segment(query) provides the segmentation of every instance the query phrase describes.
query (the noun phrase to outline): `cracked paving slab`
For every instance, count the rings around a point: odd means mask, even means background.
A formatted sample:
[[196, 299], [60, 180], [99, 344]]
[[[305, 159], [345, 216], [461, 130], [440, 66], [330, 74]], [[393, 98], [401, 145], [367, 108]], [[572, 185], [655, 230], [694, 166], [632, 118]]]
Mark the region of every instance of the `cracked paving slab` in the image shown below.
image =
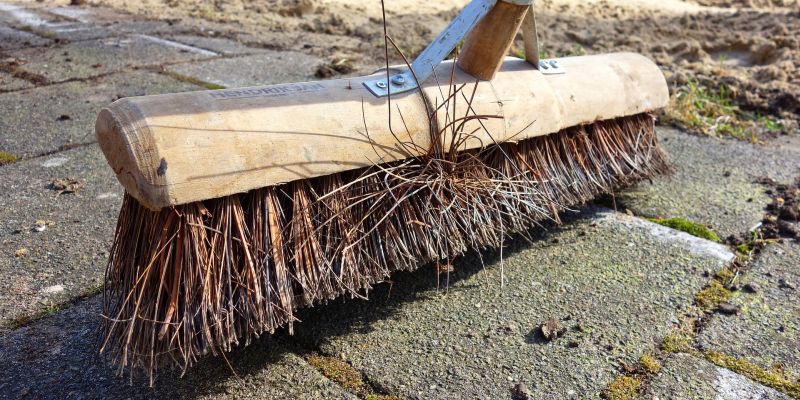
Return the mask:
[[233, 58], [225, 58], [193, 63], [174, 65], [167, 67], [169, 71], [203, 81], [231, 88], [312, 80], [315, 69], [322, 61], [316, 57], [297, 52], [264, 50], [260, 54]]
[[640, 398], [657, 400], [676, 399], [699, 399], [732, 400], [752, 399], [765, 400], [790, 400], [790, 397], [771, 388], [766, 387], [734, 372], [714, 365], [705, 360], [683, 353], [678, 354], [670, 354], [658, 375], [648, 381], [646, 389]]
[[800, 300], [800, 244], [787, 241], [781, 244], [772, 244], [763, 249], [741, 280], [740, 285], [756, 285], [756, 292], [741, 290], [736, 292], [730, 302], [740, 308], [740, 312], [734, 316], [715, 315], [697, 339], [701, 349], [716, 351], [752, 362], [767, 370], [773, 368], [777, 362], [789, 373], [800, 379]]
[[19, 68], [43, 76], [50, 82], [58, 82], [74, 79], [86, 78], [137, 67], [154, 66], [170, 63], [205, 59], [218, 56], [217, 53], [169, 41], [145, 34], [138, 33], [124, 36], [74, 42], [59, 47], [35, 48], [6, 52], [10, 56], [15, 57], [26, 62]]
[[[692, 294], [707, 284], [702, 271], [719, 269], [733, 257], [724, 246], [686, 235], [666, 235], [662, 226], [612, 211], [585, 209], [581, 217], [548, 234], [537, 237], [531, 245], [517, 239], [506, 247], [502, 264], [497, 252], [484, 255], [485, 269], [475, 254], [456, 260], [447, 290], [442, 276], [439, 291], [432, 265], [414, 273], [393, 274], [393, 285], [382, 285], [370, 293], [371, 301], [337, 301], [327, 306], [303, 311], [299, 316], [304, 323], [297, 327], [298, 339], [351, 363], [358, 370], [365, 373], [370, 382], [405, 398], [447, 399], [458, 398], [507, 398], [513, 385], [521, 381], [531, 390], [531, 398], [582, 398], [596, 396], [617, 375], [620, 361], [632, 361], [653, 348], [659, 337], [668, 333], [692, 303]], [[547, 343], [537, 326], [552, 317], [565, 329], [564, 336]], [[505, 288], [500, 287], [501, 278], [505, 278]]]
[[[50, 309], [55, 305], [97, 290], [100, 286], [122, 196], [122, 190], [98, 146], [91, 145], [45, 157], [23, 161], [0, 168], [0, 179], [3, 189], [0, 195], [0, 268], [0, 333], [19, 321]], [[69, 178], [76, 178], [82, 186], [76, 193], [62, 193], [47, 188], [54, 179]], [[37, 232], [37, 221], [44, 221], [44, 230]], [[22, 248], [26, 254], [19, 254]]]
[[739, 141], [691, 135], [672, 128], [658, 127], [658, 134], [662, 145], [668, 153], [676, 169], [674, 177], [660, 177], [617, 194], [617, 202], [639, 215], [651, 217], [681, 217], [711, 226], [724, 238], [730, 235], [745, 232], [760, 222], [764, 214], [764, 208], [770, 201], [762, 186], [754, 182], [758, 177], [767, 176], [779, 182], [790, 182], [800, 171], [800, 135], [781, 136], [763, 145], [756, 145]]
[[232, 374], [227, 364], [219, 358], [207, 358], [202, 360], [182, 378], [178, 372], [162, 371], [153, 388], [149, 388], [146, 377], [136, 376], [131, 383], [128, 376], [118, 378], [108, 362], [97, 353], [98, 344], [97, 331], [101, 308], [100, 296], [96, 296], [45, 319], [0, 337], [0, 359], [4, 360], [0, 372], [0, 392], [13, 398], [102, 399], [196, 398], [207, 399], [357, 399], [323, 376], [277, 338], [264, 338], [242, 350], [235, 351], [226, 356], [239, 378]]
[[3, 111], [0, 115], [0, 150], [12, 153], [21, 158], [27, 158], [50, 152], [73, 145], [95, 141], [94, 126], [95, 120], [100, 109], [120, 97], [188, 91], [202, 89], [198, 86], [177, 80], [161, 74], [141, 71], [117, 74], [90, 80], [45, 86], [27, 90], [0, 94], [0, 107]]

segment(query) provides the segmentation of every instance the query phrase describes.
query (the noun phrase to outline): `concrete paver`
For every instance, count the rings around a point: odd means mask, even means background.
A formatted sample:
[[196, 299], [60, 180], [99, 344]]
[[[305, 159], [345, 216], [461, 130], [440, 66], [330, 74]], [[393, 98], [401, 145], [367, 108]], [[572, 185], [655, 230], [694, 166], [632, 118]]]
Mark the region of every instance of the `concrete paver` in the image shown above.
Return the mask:
[[[448, 289], [436, 289], [436, 278], [430, 265], [417, 273], [393, 275], [394, 284], [372, 292], [370, 301], [351, 300], [302, 312], [296, 334], [327, 354], [345, 359], [374, 382], [405, 398], [447, 399], [458, 398], [507, 398], [513, 385], [521, 381], [531, 390], [531, 398], [582, 398], [596, 396], [616, 375], [620, 360], [632, 361], [653, 347], [658, 337], [668, 333], [682, 311], [691, 306], [693, 294], [707, 282], [703, 270], [720, 268], [733, 256], [722, 246], [622, 214], [584, 211], [583, 217], [550, 234], [543, 235], [530, 245], [520, 240], [508, 244], [502, 264], [497, 253], [485, 257], [485, 270], [474, 254], [457, 261]], [[537, 329], [540, 323], [554, 317], [566, 330], [565, 336], [548, 343]], [[501, 276], [505, 278], [505, 288], [500, 287]]]
[[311, 80], [316, 67], [322, 62], [316, 57], [297, 52], [264, 50], [263, 53], [241, 57], [219, 59], [188, 64], [169, 65], [168, 70], [178, 74], [227, 87], [241, 87]]
[[642, 399], [703, 399], [730, 400], [753, 399], [766, 400], [787, 400], [792, 398], [773, 389], [759, 384], [743, 376], [723, 368], [718, 367], [705, 360], [681, 353], [682, 354], [670, 354], [658, 375], [650, 380], [645, 391], [641, 396]]
[[617, 194], [617, 201], [637, 214], [650, 217], [683, 217], [696, 222], [710, 225], [724, 238], [729, 235], [743, 233], [761, 221], [764, 215], [764, 207], [771, 201], [764, 193], [764, 188], [755, 182], [757, 177], [768, 176], [779, 182], [791, 182], [800, 172], [800, 135], [780, 137], [764, 145], [756, 145], [734, 140], [726, 140], [687, 134], [671, 128], [659, 128], [658, 132], [661, 142], [676, 167], [675, 176], [654, 179], [652, 183], [644, 183]]
[[134, 15], [123, 13], [104, 7], [93, 7], [55, 6], [44, 4], [12, 4], [0, 2], [0, 23], [31, 31], [42, 37], [56, 40], [77, 41], [111, 37], [137, 32], [158, 33], [173, 33], [182, 28], [171, 21], [151, 20], [144, 20]]
[[13, 27], [3, 26], [0, 22], [0, 51], [39, 46], [43, 46], [51, 43], [51, 40], [38, 36], [32, 33], [12, 28]]
[[[122, 190], [98, 147], [92, 145], [48, 156], [24, 161], [0, 168], [0, 179], [3, 189], [0, 195], [0, 266], [0, 332], [26, 317], [51, 309], [57, 304], [82, 295], [88, 291], [96, 290], [102, 282], [102, 278], [122, 196]], [[83, 186], [75, 193], [57, 195], [57, 192], [48, 188], [53, 179], [77, 178]], [[45, 221], [45, 231], [37, 232], [33, 228], [38, 220]], [[25, 249], [26, 255], [17, 254], [21, 249]]]
[[[452, 276], [440, 275], [441, 288], [430, 265], [415, 273], [399, 273], [370, 293], [371, 302], [339, 300], [301, 313], [296, 338], [268, 337], [227, 356], [240, 379], [218, 358], [205, 358], [182, 379], [173, 372], [164, 372], [152, 390], [141, 377], [129, 382], [115, 377], [106, 362], [96, 355], [95, 333], [99, 319], [100, 298], [96, 295], [55, 313], [58, 304], [98, 290], [123, 192], [94, 142], [93, 125], [98, 109], [118, 97], [200, 89], [160, 73], [130, 70], [167, 64], [168, 72], [228, 87], [251, 86], [312, 79], [320, 60], [295, 34], [279, 33], [265, 37], [237, 37], [268, 45], [279, 43], [292, 52], [255, 49], [228, 38], [203, 36], [209, 29], [237, 36], [226, 24], [145, 20], [106, 8], [0, 3], [0, 52], [23, 60], [22, 70], [45, 76], [50, 82], [77, 81], [34, 88], [32, 83], [1, 74], [0, 98], [0, 148], [24, 159], [0, 169], [0, 353], [0, 396], [44, 398], [355, 398], [308, 365], [294, 350], [311, 347], [349, 362], [372, 383], [407, 398], [508, 398], [515, 383], [525, 383], [534, 398], [583, 398], [597, 395], [619, 372], [620, 361], [633, 361], [656, 345], [658, 338], [670, 331], [708, 279], [704, 273], [727, 264], [732, 256], [728, 248], [631, 217], [589, 208], [562, 228], [538, 236], [532, 245], [517, 239], [500, 253], [469, 254], [456, 262]], [[769, 199], [754, 179], [763, 175], [785, 183], [800, 174], [800, 137], [784, 136], [760, 145], [688, 135], [672, 129], [658, 128], [662, 141], [678, 167], [675, 177], [655, 180], [619, 194], [616, 200], [641, 216], [685, 217], [714, 227], [723, 237], [749, 229], [761, 219]], [[718, 351], [770, 368], [777, 362], [792, 373], [800, 372], [800, 310], [795, 299], [800, 282], [795, 260], [800, 259], [800, 245], [786, 243], [767, 247], [740, 284], [757, 283], [761, 289], [755, 293], [737, 292], [731, 301], [742, 309], [737, 316], [714, 315], [697, 338], [700, 349]], [[644, 398], [788, 398], [739, 375], [688, 354], [669, 354], [662, 371], [648, 382]], [[53, 179], [75, 177], [84, 185], [76, 194], [58, 194], [48, 186]], [[537, 326], [551, 317], [566, 329], [562, 337], [548, 343]], [[54, 314], [11, 331], [21, 320], [42, 312]], [[33, 230], [38, 220], [44, 221], [44, 231]]]
[[162, 371], [152, 389], [145, 378], [137, 375], [131, 383], [128, 376], [118, 377], [105, 359], [97, 354], [98, 339], [96, 334], [101, 304], [99, 295], [60, 312], [49, 318], [19, 329], [0, 338], [0, 359], [4, 360], [0, 372], [0, 395], [12, 398], [113, 399], [189, 398], [210, 399], [355, 399], [355, 397], [328, 380], [277, 339], [265, 337], [243, 350], [226, 355], [236, 375], [218, 358], [205, 358], [182, 378], [177, 372]]
[[800, 244], [787, 242], [783, 244], [768, 245], [762, 252], [742, 279], [740, 284], [756, 283], [758, 290], [755, 294], [745, 290], [737, 291], [730, 302], [740, 307], [739, 314], [731, 316], [717, 315], [711, 320], [698, 338], [698, 342], [702, 349], [715, 351], [739, 358], [747, 360], [769, 370], [777, 363], [800, 379], [800, 303]]
[[67, 146], [95, 141], [94, 125], [97, 114], [101, 108], [120, 97], [202, 89], [195, 85], [179, 81], [161, 74], [141, 71], [127, 73], [116, 74], [87, 81], [67, 83], [2, 94], [0, 94], [0, 133], [0, 150], [13, 153], [21, 158], [34, 156], [54, 151]]
[[57, 49], [49, 48], [35, 48], [6, 52], [11, 56], [24, 60], [23, 70], [43, 76], [51, 82], [59, 82], [71, 79], [86, 78], [137, 67], [154, 66], [169, 63], [204, 59], [217, 56], [217, 54], [209, 51], [167, 41], [148, 34], [141, 33], [124, 36], [74, 42], [61, 46]]

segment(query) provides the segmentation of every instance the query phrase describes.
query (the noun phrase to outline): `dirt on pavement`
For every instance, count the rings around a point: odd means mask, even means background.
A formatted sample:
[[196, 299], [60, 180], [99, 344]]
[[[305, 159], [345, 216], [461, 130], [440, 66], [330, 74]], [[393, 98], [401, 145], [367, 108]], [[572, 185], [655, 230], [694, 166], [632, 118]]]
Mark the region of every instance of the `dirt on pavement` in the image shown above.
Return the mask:
[[[689, 82], [714, 88], [724, 85], [736, 105], [749, 112], [797, 121], [800, 117], [800, 5], [797, 0], [700, 0], [693, 2], [674, 0], [541, 0], [536, 3], [544, 56], [578, 55], [618, 51], [635, 51], [653, 58], [663, 69], [673, 90]], [[325, 72], [346, 71], [360, 74], [372, 72], [383, 63], [383, 29], [380, 3], [372, 0], [214, 0], [146, 0], [139, 2], [120, 0], [90, 0], [88, 4], [108, 6], [153, 18], [170, 19], [198, 19], [216, 23], [238, 33], [245, 33], [279, 49], [297, 49], [325, 57], [333, 65], [347, 64], [348, 68], [330, 68]], [[468, 0], [445, 0], [434, 2], [421, 2], [414, 0], [386, 0], [386, 6], [389, 34], [408, 56], [416, 55], [457, 13]], [[520, 40], [511, 54], [522, 48]], [[395, 55], [392, 62], [399, 62], [401, 58]]]

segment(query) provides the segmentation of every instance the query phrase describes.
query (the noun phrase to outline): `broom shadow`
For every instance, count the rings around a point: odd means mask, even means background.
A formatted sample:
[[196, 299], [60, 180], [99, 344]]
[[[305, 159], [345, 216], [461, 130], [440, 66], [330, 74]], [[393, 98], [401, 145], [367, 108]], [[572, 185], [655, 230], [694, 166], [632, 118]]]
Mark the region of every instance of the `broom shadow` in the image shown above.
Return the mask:
[[[165, 383], [176, 384], [186, 390], [182, 395], [198, 396], [219, 393], [227, 390], [221, 382], [238, 377], [246, 381], [259, 375], [289, 354], [296, 354], [304, 357], [321, 351], [319, 346], [353, 334], [365, 334], [376, 330], [375, 325], [395, 319], [404, 307], [420, 301], [430, 301], [432, 296], [437, 296], [446, 301], [449, 292], [476, 290], [477, 286], [473, 284], [458, 284], [479, 274], [487, 269], [501, 268], [503, 259], [529, 249], [531, 245], [549, 242], [553, 234], [570, 228], [572, 222], [589, 219], [604, 210], [593, 205], [588, 205], [562, 215], [562, 226], [551, 221], [525, 232], [512, 235], [506, 242], [504, 249], [489, 249], [481, 251], [469, 251], [453, 262], [453, 271], [447, 278], [437, 279], [437, 266], [431, 262], [414, 271], [399, 271], [392, 274], [391, 281], [375, 285], [367, 300], [358, 298], [340, 298], [323, 305], [298, 310], [297, 316], [300, 321], [294, 335], [289, 335], [286, 328], [282, 328], [273, 335], [260, 338], [246, 347], [239, 347], [227, 355], [230, 365], [218, 357], [205, 357], [180, 380], [177, 371], [164, 371], [157, 381], [154, 393], [161, 395]], [[545, 343], [528, 336], [526, 340], [531, 344]], [[491, 290], [502, 291], [501, 284], [497, 281]], [[204, 382], [199, 387], [195, 382]]]
[[[246, 347], [242, 346], [225, 355], [227, 362], [220, 356], [203, 358], [181, 378], [178, 370], [162, 371], [156, 379], [152, 394], [160, 397], [172, 394], [193, 397], [223, 393], [229, 390], [224, 382], [238, 378], [246, 382], [257, 377], [292, 355], [306, 356], [320, 351], [320, 345], [354, 334], [364, 334], [374, 331], [376, 324], [394, 319], [403, 308], [418, 301], [429, 301], [432, 296], [439, 296], [445, 302], [449, 292], [474, 290], [477, 286], [458, 284], [490, 268], [501, 268], [502, 259], [529, 249], [533, 243], [548, 242], [552, 234], [563, 229], [568, 229], [571, 222], [591, 217], [601, 210], [593, 206], [588, 206], [578, 210], [565, 213], [562, 218], [563, 226], [550, 221], [539, 227], [510, 236], [503, 250], [495, 249], [467, 252], [453, 262], [453, 272], [446, 276], [437, 277], [437, 269], [434, 263], [427, 264], [414, 271], [399, 271], [392, 274], [391, 281], [375, 285], [368, 295], [369, 299], [353, 298], [342, 298], [310, 308], [305, 308], [297, 311], [299, 322], [295, 333], [291, 336], [285, 327], [275, 333], [256, 340]], [[492, 290], [503, 291], [498, 281]], [[141, 384], [147, 384], [143, 376]]]

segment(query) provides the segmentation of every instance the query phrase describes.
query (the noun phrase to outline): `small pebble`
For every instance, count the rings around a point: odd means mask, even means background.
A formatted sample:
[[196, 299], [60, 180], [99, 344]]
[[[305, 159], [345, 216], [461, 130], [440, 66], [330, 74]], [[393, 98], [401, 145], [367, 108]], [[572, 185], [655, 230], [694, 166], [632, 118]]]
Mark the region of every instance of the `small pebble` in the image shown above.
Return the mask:
[[724, 304], [720, 304], [717, 308], [717, 311], [723, 314], [728, 315], [735, 315], [739, 313], [740, 309], [739, 307], [731, 304], [726, 303], [722, 303]]
[[746, 284], [743, 288], [745, 292], [752, 293], [757, 293], [761, 292], [761, 286], [755, 282], [751, 282], [751, 283]]
[[38, 220], [37, 220], [34, 225], [33, 227], [33, 231], [38, 232], [42, 232], [46, 230], [47, 228], [48, 222], [52, 223], [52, 221]]
[[530, 400], [531, 397], [530, 392], [526, 385], [523, 383], [518, 383], [511, 389], [512, 399], [515, 400]]
[[778, 283], [780, 288], [783, 289], [795, 290], [796, 289], [796, 285], [794, 283], [787, 281], [783, 279], [779, 279]]
[[551, 318], [541, 323], [539, 328], [542, 335], [546, 340], [551, 341], [563, 335], [566, 331], [566, 329], [560, 326], [560, 325], [555, 319]]

